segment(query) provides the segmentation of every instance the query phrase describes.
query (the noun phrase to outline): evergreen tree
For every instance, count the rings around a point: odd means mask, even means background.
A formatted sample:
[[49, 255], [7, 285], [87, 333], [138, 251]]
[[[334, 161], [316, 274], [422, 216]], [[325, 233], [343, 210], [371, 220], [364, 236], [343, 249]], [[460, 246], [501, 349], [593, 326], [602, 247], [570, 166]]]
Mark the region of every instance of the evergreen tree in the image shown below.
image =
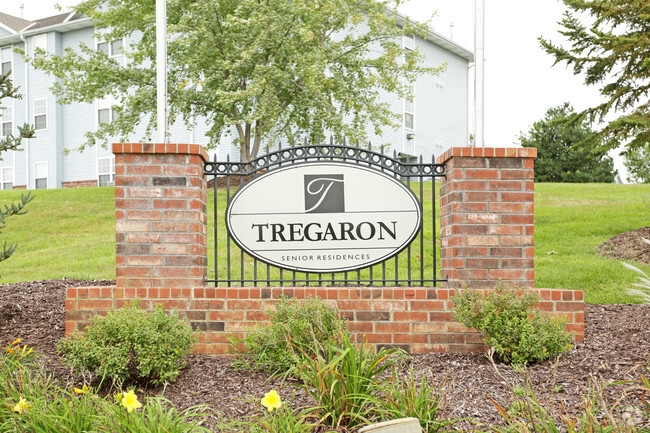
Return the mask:
[[613, 182], [616, 175], [612, 158], [605, 155], [606, 151], [586, 148], [576, 144], [592, 139], [594, 132], [582, 121], [578, 123], [566, 121], [575, 113], [568, 102], [560, 106], [548, 109], [543, 120], [534, 123], [532, 127], [527, 134], [520, 134], [520, 144], [524, 147], [537, 147], [538, 155], [535, 164], [535, 182], [563, 182], [576, 183], [599, 182], [609, 183]]
[[628, 175], [627, 177], [628, 181], [635, 183], [645, 183], [650, 184], [650, 143], [642, 147], [626, 151], [624, 164], [628, 171]]
[[605, 122], [605, 126], [587, 142], [592, 148], [613, 149], [623, 142], [629, 151], [650, 144], [650, 111], [649, 102], [650, 80], [650, 4], [647, 0], [563, 0], [569, 9], [560, 23], [563, 29], [559, 32], [569, 40], [569, 49], [540, 38], [541, 46], [555, 57], [555, 64], [563, 62], [573, 66], [573, 74], [585, 74], [585, 84], [600, 86], [600, 91], [605, 99], [601, 104], [574, 115], [571, 120], [576, 121], [604, 122], [607, 115], [616, 112], [620, 116], [613, 120]]
[[[6, 137], [0, 139], [0, 154], [9, 150], [19, 150], [23, 138], [32, 138], [34, 135], [34, 128], [26, 123], [23, 127], [18, 127], [19, 135], [15, 136], [11, 133], [6, 135]], [[0, 76], [0, 109], [1, 107], [1, 101], [6, 98], [21, 99], [22, 95], [18, 91], [19, 89], [13, 86], [13, 83], [10, 78], [11, 70], [5, 74]], [[0, 111], [0, 118], [2, 115], [2, 111]]]

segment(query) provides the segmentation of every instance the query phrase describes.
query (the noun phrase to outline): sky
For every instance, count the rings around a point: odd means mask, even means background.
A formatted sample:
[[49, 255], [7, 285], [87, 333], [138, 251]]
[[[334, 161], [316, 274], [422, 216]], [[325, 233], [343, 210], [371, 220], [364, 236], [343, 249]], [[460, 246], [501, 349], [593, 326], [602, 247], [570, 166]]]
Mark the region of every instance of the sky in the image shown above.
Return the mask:
[[[484, 138], [486, 147], [502, 147], [515, 145], [521, 132], [527, 132], [535, 121], [541, 120], [548, 109], [569, 101], [577, 111], [596, 105], [601, 99], [596, 87], [583, 85], [583, 76], [576, 76], [563, 64], [552, 66], [553, 58], [542, 50], [537, 39], [541, 36], [554, 42], [561, 41], [558, 29], [565, 7], [561, 0], [537, 0], [533, 2], [517, 0], [485, 0], [485, 93]], [[421, 21], [429, 19], [437, 11], [431, 23], [435, 31], [474, 52], [474, 0], [408, 0], [400, 9], [400, 13]], [[52, 0], [0, 0], [0, 12], [21, 16], [20, 4], [24, 4], [24, 19], [35, 19], [59, 13]], [[64, 8], [76, 4], [80, 0], [58, 0]], [[622, 164], [618, 160], [616, 166], [622, 172]], [[473, 126], [473, 115], [469, 122]]]

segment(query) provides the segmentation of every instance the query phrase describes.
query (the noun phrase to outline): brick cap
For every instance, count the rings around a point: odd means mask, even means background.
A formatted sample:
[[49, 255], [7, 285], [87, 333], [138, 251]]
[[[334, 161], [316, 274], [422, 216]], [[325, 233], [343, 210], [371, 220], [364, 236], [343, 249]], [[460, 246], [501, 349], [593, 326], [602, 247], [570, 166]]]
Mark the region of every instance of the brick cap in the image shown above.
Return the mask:
[[486, 157], [501, 158], [537, 158], [537, 148], [517, 148], [513, 147], [509, 148], [460, 147], [452, 147], [437, 158], [437, 163], [445, 163], [453, 157], [465, 157], [482, 158]]
[[202, 146], [196, 144], [156, 143], [113, 143], [112, 148], [114, 154], [181, 154], [198, 155], [202, 157], [204, 161], [208, 161], [209, 159], [207, 152]]

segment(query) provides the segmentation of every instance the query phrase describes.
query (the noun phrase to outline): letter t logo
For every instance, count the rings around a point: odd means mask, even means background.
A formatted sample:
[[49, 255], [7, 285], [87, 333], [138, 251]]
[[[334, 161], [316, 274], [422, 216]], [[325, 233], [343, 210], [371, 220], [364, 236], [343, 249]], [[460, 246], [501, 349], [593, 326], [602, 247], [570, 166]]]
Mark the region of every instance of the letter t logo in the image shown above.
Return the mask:
[[304, 175], [304, 183], [305, 207], [306, 213], [341, 213], [345, 212], [344, 192], [344, 183], [343, 174], [334, 174], [330, 175]]

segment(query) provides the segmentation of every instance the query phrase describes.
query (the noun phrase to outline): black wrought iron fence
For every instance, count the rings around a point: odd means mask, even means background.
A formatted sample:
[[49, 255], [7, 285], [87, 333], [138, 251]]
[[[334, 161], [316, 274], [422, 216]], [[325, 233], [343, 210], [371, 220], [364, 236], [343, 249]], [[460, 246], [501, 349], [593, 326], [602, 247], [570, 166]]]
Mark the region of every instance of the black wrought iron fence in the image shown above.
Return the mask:
[[[434, 157], [428, 164], [420, 157], [417, 163], [408, 163], [400, 161], [395, 151], [392, 156], [386, 155], [383, 148], [374, 151], [371, 145], [364, 147], [333, 144], [330, 140], [330, 144], [293, 145], [269, 152], [249, 162], [231, 162], [229, 158], [224, 162], [214, 161], [205, 163], [204, 174], [213, 178], [213, 192], [211, 236], [214, 236], [214, 267], [207, 272], [215, 277], [205, 280], [217, 286], [339, 286], [359, 286], [363, 285], [382, 286], [434, 286], [446, 280], [439, 278], [438, 267], [435, 178], [445, 176], [445, 164], [436, 164]], [[303, 272], [273, 266], [251, 256], [236, 245], [227, 231], [225, 214], [235, 192], [260, 175], [291, 165], [318, 161], [328, 161], [367, 167], [397, 179], [413, 192], [418, 201], [422, 216], [418, 235], [402, 252], [380, 263], [339, 273]]]

